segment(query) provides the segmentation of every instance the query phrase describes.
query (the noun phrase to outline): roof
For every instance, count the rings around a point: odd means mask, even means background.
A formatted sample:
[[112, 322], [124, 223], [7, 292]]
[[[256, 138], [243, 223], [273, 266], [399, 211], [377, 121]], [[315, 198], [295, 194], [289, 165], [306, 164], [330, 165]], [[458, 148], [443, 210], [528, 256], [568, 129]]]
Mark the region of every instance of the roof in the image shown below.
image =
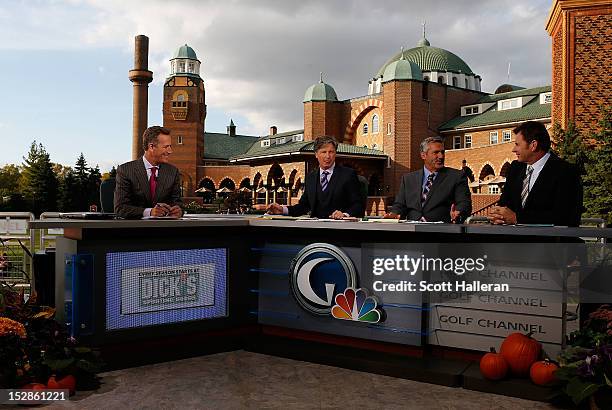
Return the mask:
[[423, 76], [420, 67], [416, 63], [406, 60], [403, 56], [397, 61], [393, 62], [387, 66], [384, 72], [383, 77], [383, 82], [386, 82], [396, 80], [423, 80]]
[[[406, 60], [414, 62], [420, 67], [422, 72], [436, 71], [441, 72], [456, 72], [470, 75], [474, 75], [470, 67], [459, 57], [450, 51], [436, 47], [431, 47], [426, 39], [422, 39], [418, 42], [417, 47], [404, 51], [403, 54]], [[384, 75], [384, 72], [388, 65], [398, 60], [403, 56], [401, 51], [392, 57], [380, 68], [375, 77], [378, 78]]]
[[[272, 144], [267, 147], [261, 147], [261, 141], [268, 139], [272, 140], [281, 137], [285, 137], [303, 134], [303, 130], [292, 131], [259, 138], [245, 153], [236, 155], [231, 158], [233, 160], [242, 160], [258, 158], [264, 158], [270, 156], [276, 156], [287, 155], [293, 153], [305, 154], [314, 152], [314, 141], [296, 141], [292, 138], [281, 144]], [[386, 158], [386, 154], [381, 151], [353, 145], [349, 144], [340, 143], [337, 150], [337, 154], [342, 155], [353, 155], [378, 158]]]
[[253, 136], [240, 135], [230, 136], [226, 133], [216, 133], [204, 132], [204, 159], [216, 159], [229, 160], [231, 156], [243, 154], [252, 146], [254, 142], [258, 141], [258, 138]]
[[183, 44], [185, 45], [179, 47], [176, 51], [172, 59], [183, 58], [197, 60], [197, 57], [195, 51], [191, 47], [186, 44]]
[[336, 93], [332, 86], [321, 81], [320, 82], [311, 86], [306, 90], [303, 102], [316, 101], [338, 101]]
[[510, 109], [501, 111], [497, 111], [497, 104], [495, 104], [481, 114], [465, 116], [459, 116], [452, 119], [441, 125], [438, 130], [442, 131], [455, 130], [508, 123], [512, 123], [545, 118], [550, 118], [551, 114], [551, 104], [541, 104], [537, 97], [540, 93], [551, 92], [551, 86], [540, 87], [498, 94], [487, 95], [482, 98], [475, 104], [486, 103], [495, 103], [498, 101], [517, 97], [528, 96], [537, 96], [521, 108]]

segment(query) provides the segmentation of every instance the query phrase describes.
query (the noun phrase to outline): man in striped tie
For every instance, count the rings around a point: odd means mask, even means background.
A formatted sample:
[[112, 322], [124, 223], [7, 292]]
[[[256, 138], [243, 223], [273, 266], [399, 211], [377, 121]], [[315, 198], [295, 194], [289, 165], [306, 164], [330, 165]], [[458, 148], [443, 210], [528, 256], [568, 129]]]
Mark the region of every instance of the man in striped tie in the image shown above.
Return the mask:
[[521, 124], [513, 130], [515, 137], [515, 144], [512, 151], [516, 154], [518, 160], [513, 161], [508, 172], [504, 189], [499, 202], [499, 206], [493, 207], [489, 216], [490, 221], [495, 224], [549, 224], [563, 226], [578, 226], [580, 222], [583, 194], [580, 176], [576, 168], [549, 151], [551, 146], [550, 137], [546, 128], [542, 123], [535, 121], [528, 121]]
[[305, 177], [305, 190], [298, 203], [292, 206], [280, 205], [274, 202], [268, 206], [267, 212], [271, 214], [298, 216], [310, 213], [311, 217], [322, 219], [341, 219], [349, 217], [362, 217], [365, 209], [365, 198], [361, 196], [360, 184], [355, 170], [335, 164], [338, 143], [333, 136], [321, 136], [315, 140], [313, 148], [319, 166]]

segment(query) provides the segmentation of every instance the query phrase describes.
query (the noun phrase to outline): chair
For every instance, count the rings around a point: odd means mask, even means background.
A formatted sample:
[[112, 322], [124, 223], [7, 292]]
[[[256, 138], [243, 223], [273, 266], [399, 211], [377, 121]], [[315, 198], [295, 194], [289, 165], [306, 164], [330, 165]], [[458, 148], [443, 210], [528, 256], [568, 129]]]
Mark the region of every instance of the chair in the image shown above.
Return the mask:
[[110, 213], [114, 213], [114, 195], [115, 185], [116, 181], [115, 178], [109, 178], [101, 182], [100, 187], [100, 201], [102, 209], [102, 212]]

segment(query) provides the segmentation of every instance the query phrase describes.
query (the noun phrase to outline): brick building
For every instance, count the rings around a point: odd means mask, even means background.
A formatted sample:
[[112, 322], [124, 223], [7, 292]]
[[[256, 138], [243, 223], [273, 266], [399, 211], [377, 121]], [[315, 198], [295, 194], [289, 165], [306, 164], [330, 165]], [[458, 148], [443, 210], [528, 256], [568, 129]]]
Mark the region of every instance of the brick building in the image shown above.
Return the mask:
[[221, 188], [251, 190], [254, 202], [265, 203], [272, 201], [290, 204], [300, 195], [305, 174], [316, 165], [311, 142], [319, 135], [332, 135], [341, 142], [338, 152], [338, 163], [353, 167], [368, 186], [368, 213], [382, 213], [398, 189], [401, 176], [422, 166], [418, 145], [424, 137], [440, 135], [445, 138], [448, 167], [463, 168], [475, 176], [471, 184], [475, 212], [497, 200], [507, 169], [514, 156], [511, 151], [514, 137], [511, 131], [518, 123], [528, 120], [542, 121], [550, 128], [552, 119], [566, 126], [568, 119], [575, 119], [578, 125], [587, 129], [594, 124], [599, 104], [611, 104], [610, 79], [612, 32], [612, 0], [555, 0], [546, 26], [553, 39], [553, 85], [528, 89], [504, 84], [491, 95], [480, 90], [481, 79], [465, 61], [450, 51], [435, 47], [423, 36], [414, 48], [403, 50], [391, 57], [368, 82], [367, 95], [355, 98], [339, 99], [333, 87], [321, 80], [306, 90], [304, 98], [304, 129], [280, 133], [272, 126], [267, 136], [238, 135], [233, 121], [228, 125], [226, 134], [205, 132], [206, 104], [204, 82], [199, 72], [200, 63], [194, 50], [186, 45], [179, 48], [171, 61], [171, 73], [165, 82], [163, 109], [164, 125], [172, 130], [174, 154], [173, 161], [181, 170], [184, 196], [193, 197], [198, 189], [207, 201]]

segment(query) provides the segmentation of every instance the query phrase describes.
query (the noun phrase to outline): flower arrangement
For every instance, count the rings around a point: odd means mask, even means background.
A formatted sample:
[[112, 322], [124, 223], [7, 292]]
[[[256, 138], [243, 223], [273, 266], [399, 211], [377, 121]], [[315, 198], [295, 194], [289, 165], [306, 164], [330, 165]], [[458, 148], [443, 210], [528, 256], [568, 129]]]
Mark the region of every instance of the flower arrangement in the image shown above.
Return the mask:
[[603, 305], [590, 314], [588, 319], [580, 330], [573, 332], [568, 339], [569, 348], [563, 351], [559, 356], [560, 369], [554, 374], [561, 382], [561, 393], [571, 398], [574, 404], [578, 405], [588, 399], [591, 408], [598, 408], [597, 399], [608, 400], [612, 399], [612, 309], [610, 305]]
[[19, 388], [29, 383], [39, 383], [46, 384], [48, 380], [63, 379], [69, 376], [76, 380], [77, 389], [90, 389], [98, 386], [96, 374], [102, 366], [102, 362], [97, 352], [78, 345], [77, 341], [68, 335], [64, 326], [54, 320], [55, 310], [49, 307], [37, 305], [35, 291], [27, 299], [22, 291], [18, 291], [8, 284], [0, 281], [0, 388]]

